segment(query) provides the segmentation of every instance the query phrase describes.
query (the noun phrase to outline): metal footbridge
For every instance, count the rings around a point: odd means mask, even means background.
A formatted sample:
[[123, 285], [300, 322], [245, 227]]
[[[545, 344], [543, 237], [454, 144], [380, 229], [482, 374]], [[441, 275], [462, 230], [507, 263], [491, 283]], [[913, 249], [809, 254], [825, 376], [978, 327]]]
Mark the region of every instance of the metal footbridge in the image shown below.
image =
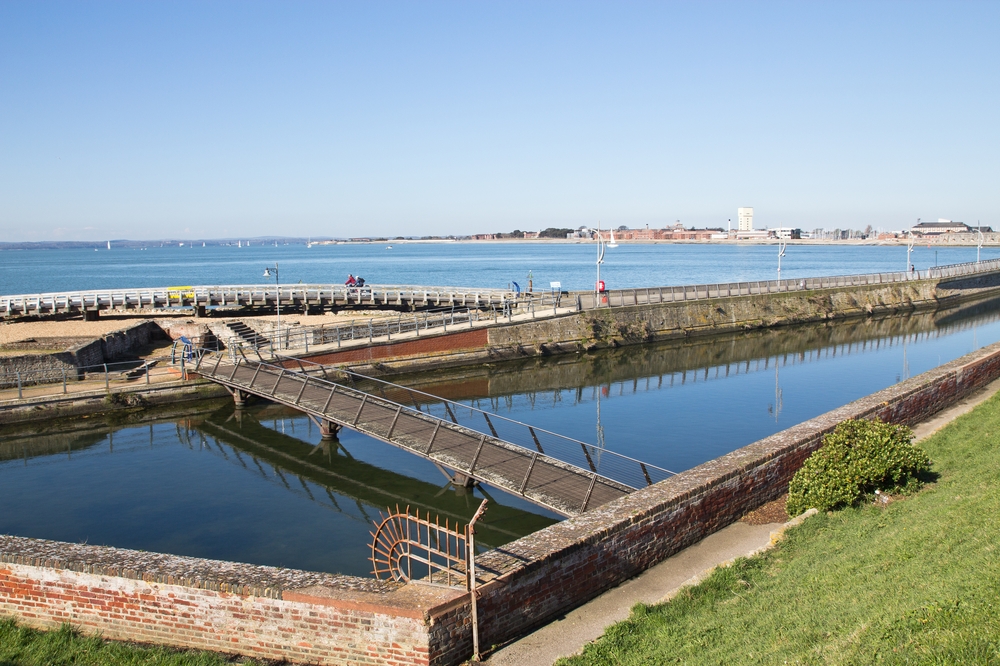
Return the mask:
[[333, 284], [294, 284], [277, 286], [259, 285], [184, 286], [145, 288], [124, 288], [0, 296], [0, 316], [32, 315], [89, 312], [117, 309], [168, 308], [196, 308], [233, 306], [271, 308], [279, 304], [283, 307], [317, 307], [367, 305], [406, 306], [415, 308], [448, 306], [486, 308], [500, 306], [516, 298], [516, 293], [508, 290], [454, 287], [401, 285], [366, 285], [360, 288]]
[[[326, 424], [349, 428], [405, 450], [455, 473], [453, 477], [484, 482], [566, 516], [577, 515], [673, 475], [670, 471], [580, 441], [412, 389], [341, 370], [290, 359], [277, 364], [219, 353], [202, 354], [192, 371], [227, 388], [239, 399], [250, 394], [295, 408]], [[481, 423], [488, 432], [483, 432], [472, 426]]]

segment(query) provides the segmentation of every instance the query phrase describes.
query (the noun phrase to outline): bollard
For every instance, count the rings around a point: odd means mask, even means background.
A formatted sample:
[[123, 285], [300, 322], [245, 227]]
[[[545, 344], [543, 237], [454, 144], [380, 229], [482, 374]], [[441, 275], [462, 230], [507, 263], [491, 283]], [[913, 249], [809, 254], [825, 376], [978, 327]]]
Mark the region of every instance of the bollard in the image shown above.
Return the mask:
[[63, 367], [62, 372], [62, 377], [63, 393], [66, 394], [67, 392], [67, 379], [65, 367]]
[[104, 369], [105, 381], [106, 391], [110, 392], [109, 385], [109, 380], [107, 364], [103, 364]]
[[144, 362], [145, 370], [145, 376], [146, 384], [149, 385], [150, 383], [150, 368], [148, 362]]
[[186, 381], [187, 377], [186, 375], [185, 360], [184, 356], [182, 354], [180, 362], [180, 369], [181, 373], [182, 381]]
[[21, 373], [17, 371], [18, 399], [22, 399], [23, 395], [22, 394], [22, 384]]
[[340, 348], [341, 346], [341, 338], [340, 327], [338, 326], [336, 327], [337, 339], [337, 347]]

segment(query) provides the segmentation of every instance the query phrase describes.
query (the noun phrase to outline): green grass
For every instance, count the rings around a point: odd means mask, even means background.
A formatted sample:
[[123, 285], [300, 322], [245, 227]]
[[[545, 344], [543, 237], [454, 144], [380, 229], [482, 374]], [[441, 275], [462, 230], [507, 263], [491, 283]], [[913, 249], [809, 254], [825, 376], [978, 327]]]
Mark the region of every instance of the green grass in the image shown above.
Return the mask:
[[[86, 666], [220, 666], [234, 663], [222, 655], [204, 652], [175, 650], [102, 640], [95, 636], [84, 636], [67, 625], [56, 631], [44, 632], [31, 629], [18, 625], [12, 618], [0, 619], [0, 666], [59, 666], [63, 665]], [[251, 661], [240, 661], [245, 664], [258, 663]]]
[[811, 517], [771, 551], [718, 570], [698, 587], [689, 588], [666, 604], [636, 606], [629, 619], [610, 628], [604, 636], [576, 657], [559, 662], [564, 666], [591, 664], [1000, 664], [1000, 393], [921, 444], [941, 477], [918, 493], [882, 508], [868, 505]]

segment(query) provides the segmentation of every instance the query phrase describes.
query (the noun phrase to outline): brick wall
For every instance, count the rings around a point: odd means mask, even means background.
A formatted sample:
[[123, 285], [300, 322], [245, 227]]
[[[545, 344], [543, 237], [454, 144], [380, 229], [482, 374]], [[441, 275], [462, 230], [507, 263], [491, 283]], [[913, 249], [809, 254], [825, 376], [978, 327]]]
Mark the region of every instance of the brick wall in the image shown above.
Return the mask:
[[733, 522], [752, 509], [785, 493], [788, 481], [807, 456], [819, 446], [823, 435], [845, 419], [877, 417], [897, 423], [914, 424], [1000, 377], [1000, 342], [933, 370], [754, 443], [578, 517], [569, 519], [483, 555], [477, 561], [492, 579], [481, 590], [479, 605], [481, 645], [499, 644], [557, 616]]
[[[87, 632], [100, 632], [104, 637], [210, 650], [302, 663], [415, 665], [430, 663], [426, 609], [457, 595], [454, 591], [359, 579], [88, 546], [0, 536], [0, 615], [11, 615], [32, 626], [52, 629], [67, 621]], [[248, 584], [226, 580], [234, 577], [253, 581]], [[120, 560], [109, 566], [108, 559]]]
[[[316, 363], [329, 364], [337, 364], [367, 362], [383, 359], [453, 352], [468, 349], [484, 349], [488, 341], [487, 329], [481, 328], [466, 331], [436, 335], [396, 342], [358, 347], [317, 354], [303, 355], [302, 357]], [[287, 362], [286, 367], [295, 367], [294, 362]]]
[[[312, 663], [458, 664], [472, 653], [468, 594], [416, 584], [402, 586], [380, 581], [97, 547], [0, 536], [0, 614], [15, 615], [34, 626], [53, 627], [66, 620], [108, 636]], [[633, 494], [483, 554], [476, 559], [483, 582], [479, 596], [480, 644], [486, 646], [501, 644], [564, 613], [734, 521], [747, 512], [783, 493], [791, 476], [826, 434], [844, 419], [876, 416], [902, 424], [920, 421], [1000, 376], [1000, 345], [996, 344], [761, 440]]]

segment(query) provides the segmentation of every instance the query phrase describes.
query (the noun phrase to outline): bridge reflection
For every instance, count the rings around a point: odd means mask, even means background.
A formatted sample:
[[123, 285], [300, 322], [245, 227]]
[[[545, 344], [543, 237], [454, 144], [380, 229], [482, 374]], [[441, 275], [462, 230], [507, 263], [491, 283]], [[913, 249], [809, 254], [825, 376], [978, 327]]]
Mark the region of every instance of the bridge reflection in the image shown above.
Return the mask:
[[[178, 438], [188, 446], [207, 450], [274, 484], [354, 520], [370, 525], [387, 506], [410, 506], [453, 521], [468, 522], [480, 503], [469, 491], [446, 484], [440, 486], [357, 460], [344, 445], [336, 440], [327, 440], [315, 445], [292, 434], [277, 430], [278, 423], [289, 424], [288, 431], [297, 423], [302, 436], [309, 437], [313, 424], [299, 412], [276, 404], [248, 410], [235, 410], [229, 406], [205, 417], [188, 419], [177, 423]], [[490, 547], [498, 546], [554, 523], [555, 519], [504, 504], [504, 496], [491, 497], [490, 517], [481, 524], [482, 538], [477, 531], [477, 540]]]

